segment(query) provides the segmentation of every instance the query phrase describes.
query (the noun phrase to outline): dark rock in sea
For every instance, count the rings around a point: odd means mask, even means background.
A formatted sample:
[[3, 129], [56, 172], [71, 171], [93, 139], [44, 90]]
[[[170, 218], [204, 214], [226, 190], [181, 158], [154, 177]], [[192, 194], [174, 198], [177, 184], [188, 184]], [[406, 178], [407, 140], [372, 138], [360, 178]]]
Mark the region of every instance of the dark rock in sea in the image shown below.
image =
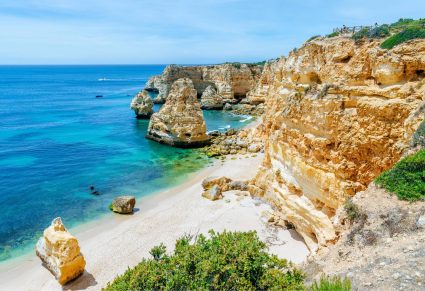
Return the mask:
[[134, 208], [136, 201], [135, 197], [133, 196], [120, 196], [116, 198], [115, 198], [110, 206], [110, 209], [114, 212], [121, 214], [129, 214], [133, 213]]
[[210, 136], [217, 137], [215, 136], [220, 136], [220, 132], [217, 130], [213, 130], [206, 133]]
[[96, 98], [102, 98], [104, 96], [102, 95], [96, 95]]

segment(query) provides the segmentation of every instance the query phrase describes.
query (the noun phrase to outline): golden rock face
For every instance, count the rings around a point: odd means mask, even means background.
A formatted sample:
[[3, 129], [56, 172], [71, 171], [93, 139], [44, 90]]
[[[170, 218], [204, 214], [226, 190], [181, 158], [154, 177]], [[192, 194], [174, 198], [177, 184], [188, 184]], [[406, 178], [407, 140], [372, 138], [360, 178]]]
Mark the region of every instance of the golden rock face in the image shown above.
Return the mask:
[[263, 98], [266, 103], [266, 112], [262, 123], [256, 128], [256, 136], [266, 139], [264, 162], [250, 188], [252, 194], [265, 197], [279, 209], [284, 219], [292, 223], [311, 249], [336, 238], [332, 221], [338, 208], [356, 192], [364, 189], [376, 176], [393, 165], [400, 157], [413, 133], [424, 117], [422, 105], [425, 98], [425, 40], [416, 40], [400, 45], [389, 51], [380, 49], [378, 41], [356, 43], [349, 38], [337, 37], [310, 41], [296, 51], [291, 52], [288, 58], [282, 58], [266, 65], [257, 87], [248, 95], [252, 98]]
[[40, 258], [48, 269], [49, 269], [61, 285], [63, 285], [79, 276], [84, 272], [85, 262], [83, 255], [81, 254], [79, 245], [77, 239], [67, 231], [60, 218], [57, 218], [52, 221], [52, 225], [45, 229], [44, 233], [37, 243], [36, 248], [36, 253]]
[[202, 66], [189, 66], [187, 67], [174, 65], [170, 65], [166, 67], [161, 75], [152, 77], [146, 84], [146, 88], [152, 89], [154, 88], [158, 90], [158, 98], [166, 100], [171, 90], [172, 84], [179, 79], [184, 78], [188, 78], [192, 81], [198, 96], [201, 96], [208, 86], [212, 86], [216, 89], [218, 94], [226, 101], [231, 101], [236, 97], [242, 97], [255, 87], [263, 67], [261, 66], [241, 64], [237, 66], [232, 64], [220, 64], [222, 65]]
[[196, 91], [191, 80], [187, 78], [182, 78], [173, 83], [170, 93], [165, 103], [161, 108], [159, 112], [153, 114], [150, 120], [147, 137], [158, 142], [167, 144], [178, 147], [195, 147], [204, 145], [210, 140], [206, 132], [206, 126], [200, 104], [197, 98]]

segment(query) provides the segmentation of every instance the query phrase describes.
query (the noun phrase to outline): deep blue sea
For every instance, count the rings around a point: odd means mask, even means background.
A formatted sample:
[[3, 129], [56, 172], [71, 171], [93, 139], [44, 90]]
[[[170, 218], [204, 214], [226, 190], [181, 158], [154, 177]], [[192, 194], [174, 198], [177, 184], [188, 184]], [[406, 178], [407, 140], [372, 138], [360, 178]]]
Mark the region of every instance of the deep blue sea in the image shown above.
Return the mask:
[[[109, 214], [108, 206], [115, 195], [132, 194], [139, 197], [173, 186], [183, 181], [187, 175], [208, 165], [211, 161], [197, 151], [172, 148], [145, 139], [148, 121], [136, 119], [129, 107], [132, 97], [142, 88], [149, 77], [161, 73], [165, 66], [159, 65], [137, 65], [131, 66], [0, 66], [0, 261], [16, 257], [33, 249], [36, 240], [55, 217], [61, 216], [68, 228]], [[245, 126], [243, 118], [221, 111], [204, 112], [208, 130]], [[91, 195], [89, 189], [91, 184], [102, 194], [98, 196]], [[100, 94], [104, 98], [94, 98]]]

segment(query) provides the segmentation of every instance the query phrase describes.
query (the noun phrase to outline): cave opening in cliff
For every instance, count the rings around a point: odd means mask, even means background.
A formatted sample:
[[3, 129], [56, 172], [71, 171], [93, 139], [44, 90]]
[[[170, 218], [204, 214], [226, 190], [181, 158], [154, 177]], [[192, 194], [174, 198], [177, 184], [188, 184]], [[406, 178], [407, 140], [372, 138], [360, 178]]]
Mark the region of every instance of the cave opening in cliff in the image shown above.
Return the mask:
[[348, 56], [346, 57], [345, 57], [338, 62], [342, 63], [347, 63], [351, 60], [352, 56]]
[[420, 70], [416, 70], [415, 73], [417, 77], [421, 79], [425, 77], [425, 71], [421, 69]]

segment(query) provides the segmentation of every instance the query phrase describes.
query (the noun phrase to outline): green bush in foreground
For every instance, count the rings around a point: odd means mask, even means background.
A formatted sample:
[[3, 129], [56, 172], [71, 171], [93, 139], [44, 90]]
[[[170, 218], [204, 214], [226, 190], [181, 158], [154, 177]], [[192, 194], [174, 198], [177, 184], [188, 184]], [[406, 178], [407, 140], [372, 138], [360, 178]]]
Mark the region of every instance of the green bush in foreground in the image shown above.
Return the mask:
[[350, 280], [346, 278], [342, 279], [338, 277], [321, 277], [320, 281], [318, 282], [314, 282], [310, 288], [311, 291], [350, 291], [351, 289], [351, 284]]
[[399, 44], [403, 43], [409, 40], [421, 38], [425, 38], [425, 28], [419, 27], [411, 27], [413, 28], [408, 28], [392, 36], [387, 39], [381, 44], [381, 48], [386, 49], [391, 49], [395, 46]]
[[413, 201], [420, 200], [425, 198], [425, 150], [421, 150], [415, 154], [402, 159], [391, 169], [382, 173], [376, 180], [376, 184], [397, 195], [399, 199]]
[[217, 233], [210, 231], [211, 238], [207, 239], [204, 235], [200, 235], [193, 244], [190, 237], [184, 237], [176, 241], [176, 249], [172, 255], [167, 255], [163, 244], [150, 250], [155, 259], [144, 259], [135, 268], [127, 270], [123, 275], [117, 277], [113, 282], [108, 284], [105, 290], [303, 290], [303, 276], [301, 272], [288, 265], [286, 261], [266, 252], [266, 244], [260, 241], [256, 232], [229, 232]]

